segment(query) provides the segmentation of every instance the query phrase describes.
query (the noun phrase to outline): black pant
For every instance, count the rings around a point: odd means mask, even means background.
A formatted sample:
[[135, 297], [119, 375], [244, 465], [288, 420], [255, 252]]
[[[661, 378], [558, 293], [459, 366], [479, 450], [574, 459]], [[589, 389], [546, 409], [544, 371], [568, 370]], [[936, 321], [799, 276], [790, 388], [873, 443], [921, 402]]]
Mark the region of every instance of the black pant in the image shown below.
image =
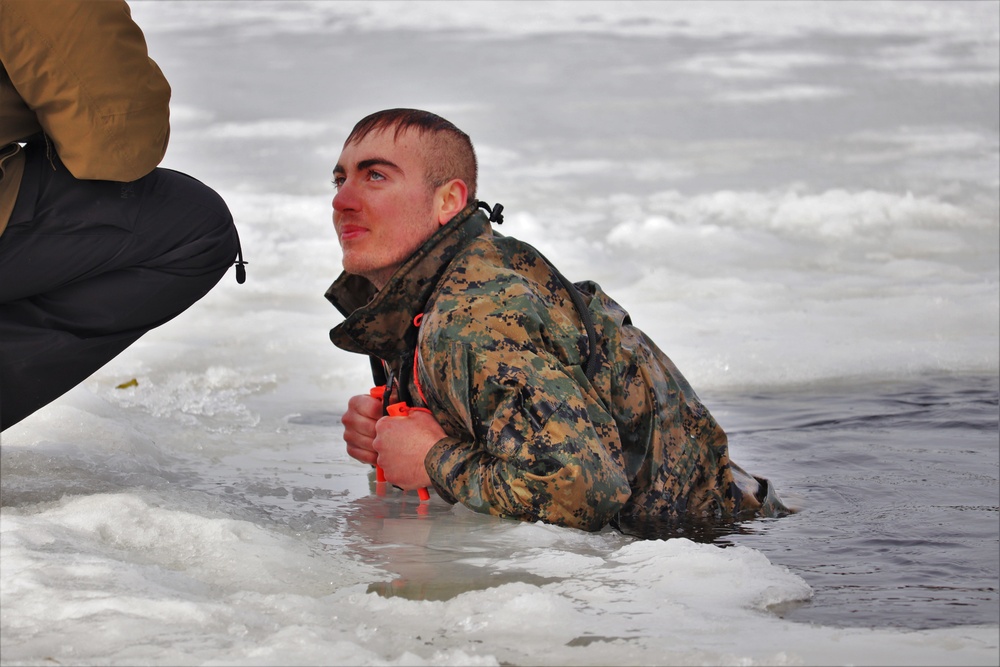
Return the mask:
[[28, 147], [24, 176], [9, 224], [0, 237], [0, 430], [5, 429], [62, 395], [132, 344], [147, 331], [175, 317], [207, 293], [233, 263], [240, 242], [231, 215], [224, 201], [203, 183], [178, 172], [160, 168], [132, 183], [76, 180], [54, 155], [47, 157], [45, 143], [30, 143]]

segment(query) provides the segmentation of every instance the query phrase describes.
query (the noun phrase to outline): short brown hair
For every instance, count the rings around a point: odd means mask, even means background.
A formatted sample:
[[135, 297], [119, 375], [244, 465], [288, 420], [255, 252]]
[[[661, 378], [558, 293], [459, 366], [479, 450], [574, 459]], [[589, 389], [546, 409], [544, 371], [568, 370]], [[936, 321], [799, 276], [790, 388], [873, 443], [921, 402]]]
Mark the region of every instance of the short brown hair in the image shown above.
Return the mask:
[[380, 111], [369, 115], [358, 122], [345, 141], [344, 146], [361, 140], [373, 132], [394, 129], [394, 138], [398, 139], [401, 134], [410, 129], [416, 130], [420, 135], [431, 134], [426, 158], [427, 168], [426, 178], [431, 187], [436, 188], [455, 178], [463, 180], [468, 188], [468, 201], [475, 200], [477, 184], [477, 161], [470, 137], [449, 121], [432, 113], [420, 110], [400, 108]]

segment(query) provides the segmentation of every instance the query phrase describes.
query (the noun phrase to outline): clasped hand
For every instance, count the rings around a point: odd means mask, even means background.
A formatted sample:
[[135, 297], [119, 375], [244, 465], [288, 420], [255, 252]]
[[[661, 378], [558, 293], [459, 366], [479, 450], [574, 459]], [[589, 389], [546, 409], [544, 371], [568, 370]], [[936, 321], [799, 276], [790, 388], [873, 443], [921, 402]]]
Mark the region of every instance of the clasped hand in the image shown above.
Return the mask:
[[412, 410], [408, 416], [382, 416], [383, 401], [365, 394], [352, 397], [348, 403], [348, 408], [341, 420], [345, 428], [344, 437], [349, 455], [360, 462], [381, 467], [388, 482], [405, 490], [411, 490], [430, 486], [431, 482], [424, 465], [425, 454], [446, 434], [431, 413]]

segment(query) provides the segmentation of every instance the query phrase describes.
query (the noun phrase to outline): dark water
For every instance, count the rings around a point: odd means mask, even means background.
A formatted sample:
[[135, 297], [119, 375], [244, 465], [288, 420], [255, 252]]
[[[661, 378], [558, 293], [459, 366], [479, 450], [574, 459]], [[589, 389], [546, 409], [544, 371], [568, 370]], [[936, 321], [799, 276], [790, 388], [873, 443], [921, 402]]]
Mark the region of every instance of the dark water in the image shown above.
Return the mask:
[[911, 382], [821, 389], [702, 397], [730, 435], [733, 458], [750, 471], [770, 478], [788, 503], [800, 509], [794, 516], [752, 522], [714, 542], [750, 546], [804, 578], [814, 588], [813, 600], [775, 611], [789, 620], [844, 626], [885, 626], [919, 629], [1000, 622], [1000, 485], [1000, 436], [997, 377], [932, 377]]
[[[742, 545], [755, 549], [805, 579], [814, 590], [814, 598], [771, 610], [787, 620], [839, 627], [894, 627], [918, 630], [1000, 622], [1000, 377], [950, 376], [891, 383], [817, 387], [701, 396], [730, 434], [733, 459], [753, 473], [768, 477], [795, 513], [786, 517], [733, 524], [694, 524], [647, 527], [644, 537], [662, 539], [678, 537], [725, 546]], [[381, 594], [436, 599], [429, 591], [435, 584], [452, 596], [456, 590], [472, 590], [483, 577], [475, 572], [465, 580], [450, 570], [446, 576], [420, 578], [420, 590], [379, 590]]]

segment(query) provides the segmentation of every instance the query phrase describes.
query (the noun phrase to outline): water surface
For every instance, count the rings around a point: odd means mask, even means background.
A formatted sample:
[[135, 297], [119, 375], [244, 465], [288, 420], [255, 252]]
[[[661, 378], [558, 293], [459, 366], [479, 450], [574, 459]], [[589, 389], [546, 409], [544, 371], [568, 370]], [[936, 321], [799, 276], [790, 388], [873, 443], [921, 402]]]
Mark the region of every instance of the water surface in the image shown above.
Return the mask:
[[[0, 658], [2, 664], [987, 664], [998, 663], [998, 389], [1000, 338], [1000, 5], [994, 2], [827, 3], [227, 2], [135, 2], [132, 9], [173, 89], [171, 143], [164, 165], [190, 173], [219, 190], [236, 217], [250, 276], [243, 286], [228, 275], [200, 304], [141, 340], [70, 393], [3, 434], [0, 454]], [[448, 117], [472, 135], [480, 157], [482, 198], [505, 205], [503, 232], [536, 244], [570, 280], [596, 279], [674, 360], [730, 435], [733, 460], [770, 480], [799, 511], [790, 517], [641, 540], [609, 530], [594, 533], [500, 520], [375, 486], [366, 469], [345, 454], [339, 418], [349, 397], [371, 386], [367, 361], [332, 348], [326, 334], [341, 318], [322, 297], [341, 263], [330, 220], [331, 168], [350, 126], [373, 110], [399, 106], [425, 108]]]

